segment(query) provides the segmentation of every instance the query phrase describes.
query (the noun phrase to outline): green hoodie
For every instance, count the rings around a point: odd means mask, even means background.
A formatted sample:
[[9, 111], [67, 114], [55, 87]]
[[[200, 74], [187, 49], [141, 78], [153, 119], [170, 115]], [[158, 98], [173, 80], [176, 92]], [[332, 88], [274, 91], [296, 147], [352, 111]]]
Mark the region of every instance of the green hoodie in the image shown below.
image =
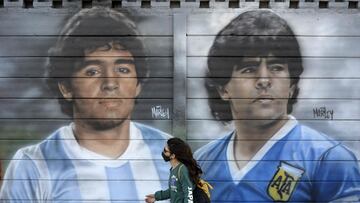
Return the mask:
[[194, 185], [191, 180], [189, 175], [189, 171], [188, 170], [184, 164], [180, 163], [175, 168], [171, 168], [170, 170], [169, 183], [169, 187], [167, 190], [157, 191], [155, 194], [155, 199], [158, 200], [162, 200], [169, 199], [170, 197], [170, 202], [173, 203], [193, 203], [193, 193]]

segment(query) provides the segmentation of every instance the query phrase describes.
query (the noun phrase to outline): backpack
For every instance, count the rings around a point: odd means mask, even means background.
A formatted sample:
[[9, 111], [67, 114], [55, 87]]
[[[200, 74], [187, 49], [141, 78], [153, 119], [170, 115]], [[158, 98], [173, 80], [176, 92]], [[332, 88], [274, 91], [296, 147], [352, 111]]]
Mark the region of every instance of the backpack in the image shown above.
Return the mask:
[[193, 191], [193, 197], [194, 203], [209, 203], [211, 202], [210, 197], [210, 190], [214, 189], [213, 188], [210, 184], [202, 179], [200, 179], [199, 183], [198, 183]]
[[[209, 183], [204, 180], [200, 178], [199, 183], [198, 183], [193, 191], [193, 202], [196, 203], [209, 203], [211, 202], [210, 197], [210, 190], [214, 189], [213, 188]], [[178, 176], [180, 179], [180, 170], [183, 165], [182, 164], [179, 168], [178, 172]]]

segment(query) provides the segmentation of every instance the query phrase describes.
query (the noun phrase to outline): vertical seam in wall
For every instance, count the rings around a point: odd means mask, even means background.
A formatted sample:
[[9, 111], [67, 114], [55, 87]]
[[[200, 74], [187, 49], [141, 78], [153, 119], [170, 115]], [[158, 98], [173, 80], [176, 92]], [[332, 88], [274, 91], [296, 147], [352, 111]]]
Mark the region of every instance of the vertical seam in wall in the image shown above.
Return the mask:
[[181, 138], [185, 140], [186, 138], [186, 98], [187, 94], [186, 79], [187, 66], [186, 57], [187, 50], [186, 27], [187, 15], [183, 13], [173, 13], [173, 51], [174, 49], [173, 58], [174, 69], [173, 72], [173, 117], [172, 132], [173, 136]]

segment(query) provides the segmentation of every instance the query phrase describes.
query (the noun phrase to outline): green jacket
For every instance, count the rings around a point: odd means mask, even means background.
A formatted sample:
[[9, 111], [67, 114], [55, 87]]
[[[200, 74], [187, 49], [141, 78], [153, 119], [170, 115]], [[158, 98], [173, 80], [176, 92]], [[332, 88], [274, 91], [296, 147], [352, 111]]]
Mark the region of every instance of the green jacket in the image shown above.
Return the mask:
[[158, 200], [162, 200], [169, 199], [170, 197], [170, 202], [173, 203], [193, 203], [193, 190], [195, 187], [190, 178], [188, 170], [184, 164], [180, 163], [175, 168], [171, 168], [170, 170], [169, 183], [169, 187], [167, 190], [157, 191], [155, 194], [155, 199]]

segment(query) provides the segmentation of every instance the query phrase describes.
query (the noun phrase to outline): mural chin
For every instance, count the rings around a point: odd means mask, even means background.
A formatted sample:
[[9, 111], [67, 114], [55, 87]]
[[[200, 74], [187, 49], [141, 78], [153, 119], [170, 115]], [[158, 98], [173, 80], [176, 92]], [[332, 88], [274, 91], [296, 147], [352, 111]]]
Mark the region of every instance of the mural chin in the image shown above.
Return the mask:
[[[97, 106], [97, 108], [93, 109], [96, 111], [87, 112], [84, 114], [80, 115], [80, 117], [75, 117], [75, 120], [78, 120], [79, 123], [83, 122], [88, 126], [93, 129], [97, 131], [108, 130], [121, 126], [125, 121], [130, 119], [130, 113], [132, 108], [128, 109], [125, 109], [121, 107], [120, 102], [107, 102], [106, 104], [102, 104]], [[124, 111], [124, 110], [128, 110], [129, 111]]]
[[234, 103], [231, 105], [233, 113], [233, 119], [238, 120], [246, 125], [261, 127], [263, 125], [267, 125], [278, 121], [279, 120], [287, 118], [286, 109], [286, 100], [282, 100], [270, 99], [272, 100], [264, 99], [257, 99], [247, 103], [240, 102], [242, 103]]
[[286, 118], [286, 102], [285, 104], [280, 101], [281, 102], [274, 100], [269, 100], [265, 99], [267, 100], [257, 100], [257, 101], [253, 103], [251, 108], [249, 108], [249, 112], [248, 114], [250, 118], [257, 120], [269, 120], [271, 123], [271, 120], [276, 120]]
[[86, 126], [88, 126], [94, 130], [99, 131], [104, 131], [112, 129], [118, 127], [123, 124], [126, 120], [126, 119], [106, 119], [95, 119], [93, 120], [88, 120], [84, 122], [88, 125]]

